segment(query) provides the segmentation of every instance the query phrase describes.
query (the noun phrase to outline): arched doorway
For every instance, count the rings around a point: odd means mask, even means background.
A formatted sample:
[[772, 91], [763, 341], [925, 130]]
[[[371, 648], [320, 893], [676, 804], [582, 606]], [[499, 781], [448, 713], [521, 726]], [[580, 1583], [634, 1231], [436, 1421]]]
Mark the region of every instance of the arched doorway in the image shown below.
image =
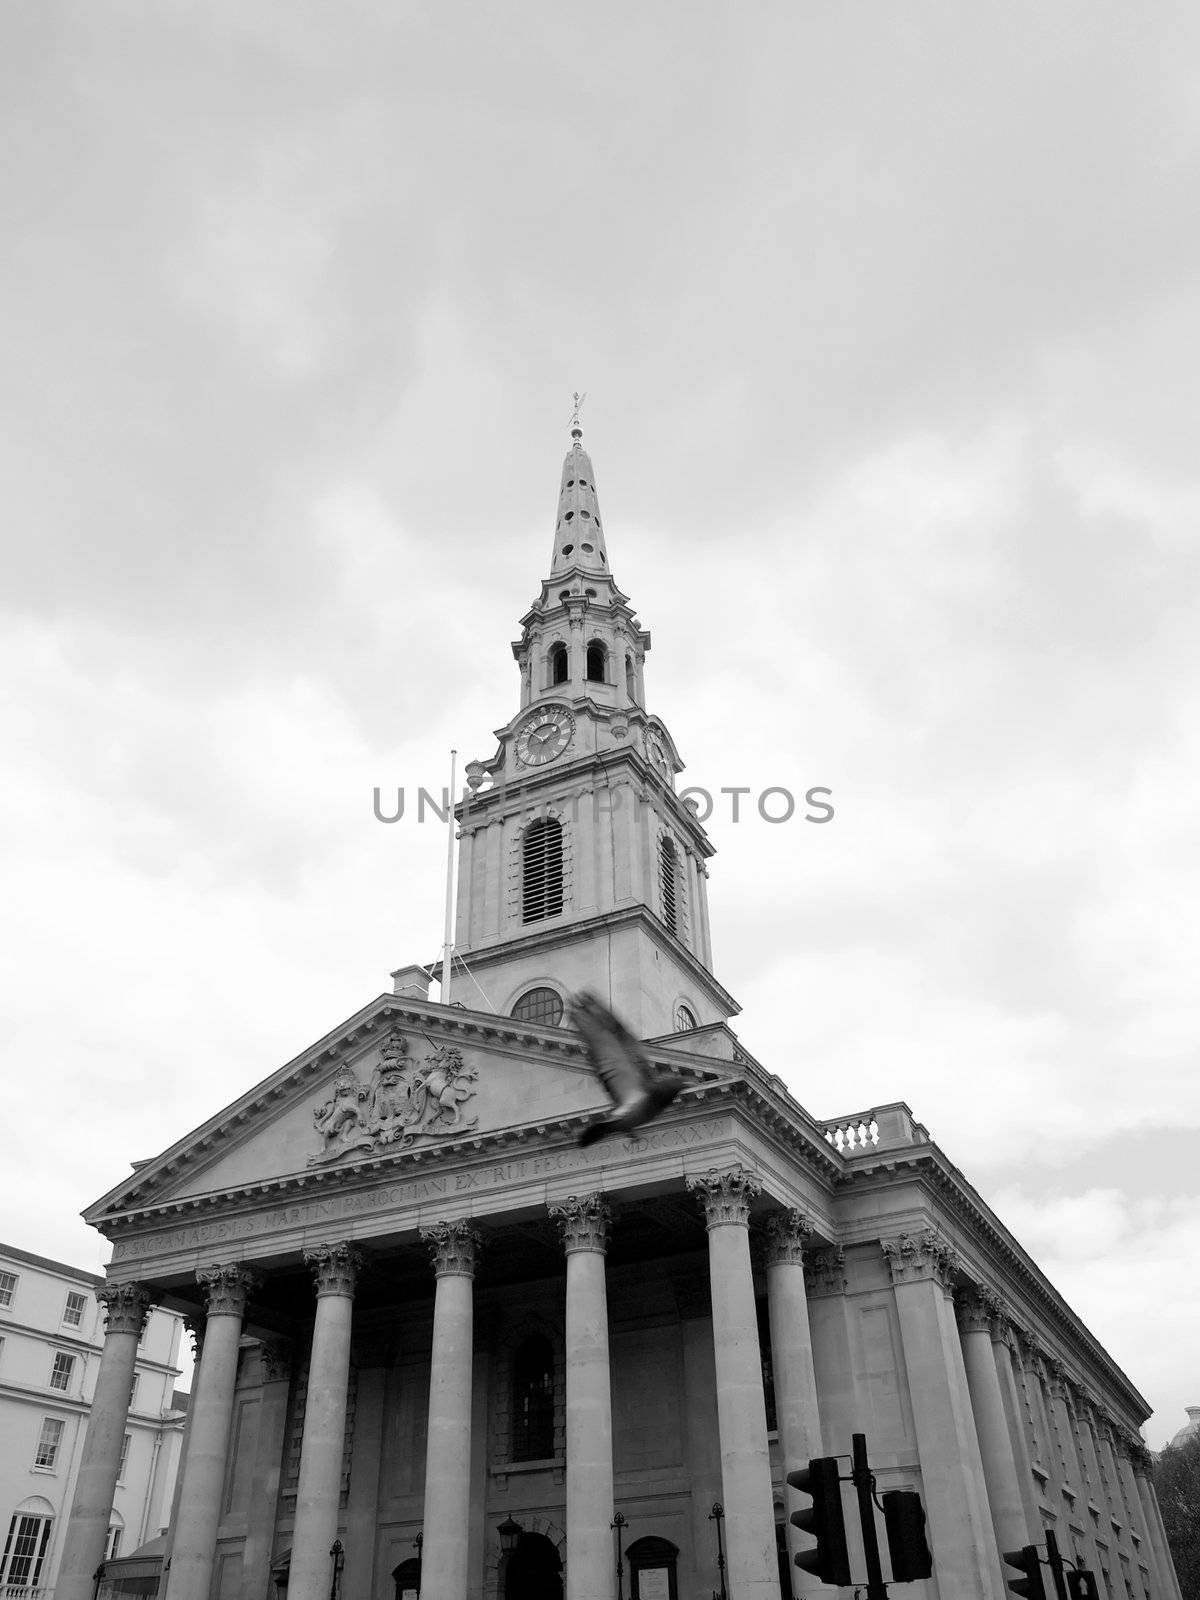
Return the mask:
[[629, 1545], [626, 1553], [630, 1574], [630, 1587], [632, 1600], [677, 1600], [677, 1569], [678, 1547], [665, 1538], [645, 1536]]
[[507, 1559], [504, 1584], [504, 1600], [563, 1600], [562, 1563], [555, 1545], [542, 1534], [522, 1532], [515, 1550]]

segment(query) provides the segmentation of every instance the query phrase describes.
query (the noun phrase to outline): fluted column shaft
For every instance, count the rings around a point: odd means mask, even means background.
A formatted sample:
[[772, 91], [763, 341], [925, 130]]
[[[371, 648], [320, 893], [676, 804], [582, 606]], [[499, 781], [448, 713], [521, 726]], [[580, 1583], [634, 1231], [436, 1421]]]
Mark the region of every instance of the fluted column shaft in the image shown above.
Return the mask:
[[1149, 1581], [1152, 1591], [1159, 1591], [1161, 1584], [1149, 1531], [1145, 1523], [1145, 1513], [1134, 1474], [1132, 1463], [1133, 1441], [1122, 1433], [1118, 1436], [1116, 1448], [1120, 1479], [1127, 1508], [1131, 1546], [1135, 1570], [1144, 1565], [1149, 1574]]
[[[789, 1209], [768, 1219], [766, 1230], [766, 1271], [776, 1416], [785, 1474], [822, 1455], [822, 1438], [804, 1272], [806, 1242], [813, 1229], [801, 1212]], [[790, 1514], [809, 1505], [808, 1498], [787, 1485], [785, 1489], [786, 1532], [789, 1557], [812, 1548], [814, 1540], [791, 1523]], [[833, 1597], [837, 1591], [808, 1576], [804, 1579], [805, 1597]]]
[[428, 1421], [422, 1557], [422, 1600], [465, 1600], [468, 1580], [468, 1529], [470, 1506], [471, 1420], [473, 1361], [473, 1281], [479, 1236], [467, 1222], [442, 1222], [420, 1232], [431, 1249], [436, 1281]]
[[332, 1568], [330, 1550], [338, 1531], [342, 1461], [344, 1452], [354, 1289], [362, 1258], [348, 1243], [339, 1242], [304, 1251], [304, 1258], [314, 1275], [317, 1297], [300, 1456], [294, 1533], [288, 1587], [289, 1600], [324, 1600], [330, 1591]]
[[708, 1233], [710, 1277], [729, 1588], [737, 1600], [779, 1600], [770, 1460], [748, 1229], [750, 1203], [761, 1187], [757, 1179], [737, 1169], [686, 1180], [705, 1208]]
[[614, 1503], [610, 1361], [605, 1266], [611, 1211], [602, 1194], [592, 1193], [548, 1208], [560, 1229], [566, 1256], [566, 1438], [567, 1600], [612, 1600], [615, 1590], [611, 1525]]
[[96, 1291], [106, 1315], [106, 1334], [54, 1593], [64, 1600], [90, 1600], [94, 1585], [94, 1573], [104, 1559], [133, 1384], [137, 1348], [150, 1308], [149, 1294], [139, 1284], [109, 1285]]
[[1070, 1395], [1070, 1383], [1064, 1365], [1052, 1356], [1048, 1361], [1050, 1392], [1057, 1427], [1060, 1433], [1068, 1482], [1074, 1486], [1075, 1505], [1064, 1494], [1064, 1508], [1075, 1539], [1081, 1546], [1081, 1563], [1098, 1575], [1100, 1568], [1099, 1555], [1088, 1505], [1088, 1478], [1076, 1430]]
[[1029, 1529], [1022, 1500], [1012, 1442], [993, 1350], [993, 1325], [1002, 1314], [998, 1297], [985, 1290], [970, 1290], [958, 1300], [956, 1307], [965, 1368], [993, 1524], [999, 1551], [1017, 1549], [1032, 1541], [1040, 1529]]
[[170, 1569], [167, 1577], [166, 1600], [209, 1600], [237, 1374], [238, 1351], [248, 1290], [257, 1282], [240, 1264], [225, 1264], [198, 1270], [196, 1276], [206, 1295], [206, 1320], [201, 1355], [190, 1402], [191, 1420]]

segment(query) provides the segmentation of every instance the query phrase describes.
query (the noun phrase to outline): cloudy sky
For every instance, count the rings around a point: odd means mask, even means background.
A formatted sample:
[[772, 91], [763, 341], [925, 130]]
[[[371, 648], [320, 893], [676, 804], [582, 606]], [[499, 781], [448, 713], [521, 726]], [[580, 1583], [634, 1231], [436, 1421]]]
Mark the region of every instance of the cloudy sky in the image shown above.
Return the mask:
[[647, 690], [701, 786], [831, 787], [837, 815], [826, 827], [713, 813], [712, 915], [718, 974], [742, 1003], [741, 1038], [820, 1117], [904, 1098], [1032, 1252], [1156, 1408], [1146, 1436], [1158, 1446], [1200, 1399], [1200, 1176], [1196, 1061], [1199, 478], [1195, 376], [1200, 363], [1200, 15], [1195, 8], [1062, 0], [512, 5], [59, 2], [6, 8], [0, 44], [3, 565], [3, 1043], [8, 1123], [0, 1237], [96, 1269], [107, 1253], [76, 1213], [118, 1179], [385, 989], [391, 967], [433, 955], [440, 941], [443, 834], [372, 818], [372, 787], [441, 785], [449, 747], [484, 757], [518, 701], [509, 644], [547, 566], [571, 392], [580, 388], [614, 570], [654, 635]]

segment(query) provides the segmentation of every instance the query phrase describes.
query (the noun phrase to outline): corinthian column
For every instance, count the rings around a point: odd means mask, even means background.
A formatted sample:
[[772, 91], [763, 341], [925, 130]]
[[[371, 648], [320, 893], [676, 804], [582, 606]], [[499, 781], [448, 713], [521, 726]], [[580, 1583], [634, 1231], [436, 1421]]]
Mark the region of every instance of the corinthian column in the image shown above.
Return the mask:
[[217, 1264], [197, 1271], [196, 1278], [206, 1296], [206, 1322], [200, 1360], [192, 1392], [187, 1450], [182, 1469], [183, 1481], [166, 1593], [167, 1600], [209, 1600], [237, 1373], [238, 1351], [248, 1291], [259, 1281], [240, 1264]]
[[955, 1302], [970, 1399], [977, 1432], [988, 1499], [998, 1547], [1001, 1551], [1019, 1548], [1028, 1543], [1040, 1529], [1031, 1530], [1027, 1524], [1010, 1430], [993, 1349], [993, 1330], [1003, 1313], [999, 1298], [987, 1288], [970, 1288]]
[[133, 1384], [137, 1346], [145, 1326], [151, 1303], [149, 1295], [138, 1283], [100, 1287], [96, 1296], [105, 1310], [106, 1332], [55, 1591], [64, 1600], [91, 1600], [95, 1572], [104, 1558]]
[[767, 1426], [748, 1231], [750, 1201], [760, 1192], [760, 1180], [737, 1168], [685, 1180], [705, 1209], [708, 1234], [718, 1414], [730, 1592], [741, 1600], [780, 1600]]
[[[813, 1226], [800, 1211], [789, 1209], [771, 1216], [767, 1221], [765, 1254], [772, 1361], [777, 1424], [785, 1474], [807, 1464], [809, 1459], [823, 1455], [812, 1342], [805, 1285], [805, 1245]], [[791, 1524], [790, 1513], [808, 1506], [808, 1498], [789, 1486], [785, 1488], [786, 1529], [789, 1557], [811, 1548], [812, 1538]], [[835, 1591], [812, 1578], [804, 1578], [806, 1597], [834, 1597]]]
[[468, 1528], [470, 1508], [471, 1415], [473, 1351], [473, 1280], [479, 1236], [467, 1221], [441, 1222], [421, 1231], [421, 1238], [430, 1246], [436, 1281], [428, 1422], [422, 1558], [422, 1600], [465, 1600], [468, 1580]]
[[946, 1240], [932, 1230], [880, 1241], [892, 1278], [913, 1413], [929, 1531], [939, 1590], [960, 1600], [1000, 1600], [1005, 1591], [990, 1513], [979, 1445], [951, 1300], [959, 1259]]
[[354, 1289], [363, 1258], [349, 1243], [339, 1242], [304, 1251], [304, 1258], [313, 1273], [317, 1298], [299, 1468], [295, 1521], [288, 1590], [290, 1600], [324, 1600], [330, 1589], [331, 1562], [330, 1549], [337, 1536], [342, 1462], [344, 1451]]
[[612, 1443], [611, 1387], [605, 1269], [605, 1255], [612, 1218], [612, 1210], [601, 1193], [593, 1193], [548, 1207], [550, 1216], [557, 1222], [566, 1254], [566, 1448], [567, 1600], [611, 1600], [615, 1589], [610, 1526], [614, 1501]]
[[1143, 1513], [1151, 1572], [1158, 1574], [1159, 1594], [1170, 1600], [1181, 1600], [1181, 1593], [1171, 1554], [1167, 1542], [1151, 1474], [1152, 1456], [1140, 1438], [1131, 1449], [1132, 1468]]

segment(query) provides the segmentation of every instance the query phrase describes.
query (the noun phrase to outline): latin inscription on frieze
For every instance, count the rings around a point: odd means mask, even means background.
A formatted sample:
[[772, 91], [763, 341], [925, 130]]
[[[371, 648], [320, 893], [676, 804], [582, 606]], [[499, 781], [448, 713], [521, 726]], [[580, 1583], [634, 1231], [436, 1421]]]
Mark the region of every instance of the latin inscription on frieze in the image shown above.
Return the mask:
[[[249, 1215], [181, 1226], [170, 1230], [118, 1241], [114, 1247], [114, 1261], [166, 1255], [337, 1222], [366, 1214], [395, 1211], [460, 1194], [517, 1186], [562, 1174], [594, 1170], [598, 1158], [576, 1148], [524, 1155], [484, 1166], [377, 1185], [369, 1189], [284, 1205]], [[620, 1141], [619, 1149], [625, 1154], [672, 1151], [703, 1144], [723, 1129], [723, 1122], [711, 1122], [657, 1130]]]

